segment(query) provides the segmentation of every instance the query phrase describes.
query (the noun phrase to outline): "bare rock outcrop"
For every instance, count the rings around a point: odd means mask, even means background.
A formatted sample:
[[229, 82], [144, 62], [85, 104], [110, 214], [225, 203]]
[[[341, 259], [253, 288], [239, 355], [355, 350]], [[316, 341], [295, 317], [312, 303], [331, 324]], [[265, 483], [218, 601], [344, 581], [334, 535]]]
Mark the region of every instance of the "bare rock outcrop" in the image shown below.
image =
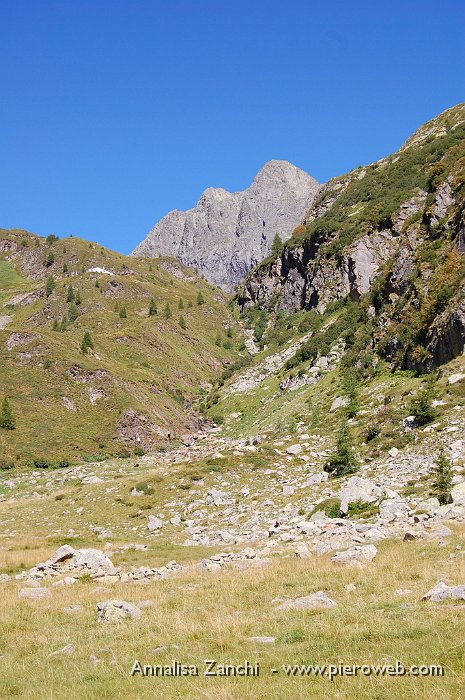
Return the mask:
[[319, 184], [308, 174], [286, 161], [271, 160], [260, 170], [250, 187], [241, 192], [231, 193], [221, 188], [210, 188], [205, 191], [194, 208], [185, 212], [176, 210], [169, 213], [153, 227], [145, 240], [133, 251], [133, 255], [152, 257], [166, 256], [175, 257], [185, 264], [194, 268], [210, 282], [230, 291], [239, 283], [246, 273], [269, 254], [274, 237], [277, 233], [284, 241], [301, 221], [311, 205], [319, 189]]

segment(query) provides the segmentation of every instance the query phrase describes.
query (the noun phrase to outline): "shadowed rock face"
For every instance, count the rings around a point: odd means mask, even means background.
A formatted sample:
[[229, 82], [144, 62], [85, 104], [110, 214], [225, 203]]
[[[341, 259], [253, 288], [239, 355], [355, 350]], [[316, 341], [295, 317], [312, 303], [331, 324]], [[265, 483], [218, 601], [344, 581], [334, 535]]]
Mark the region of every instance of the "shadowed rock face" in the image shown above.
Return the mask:
[[185, 212], [175, 210], [168, 214], [152, 228], [146, 239], [133, 251], [133, 255], [150, 257], [167, 256], [175, 257], [185, 264], [194, 267], [207, 281], [230, 291], [239, 283], [246, 273], [269, 254], [274, 237], [277, 233], [284, 240], [289, 237], [293, 229], [301, 222], [312, 203], [320, 187], [316, 180], [303, 171], [285, 161], [271, 160], [260, 170], [250, 187], [242, 192], [232, 193], [220, 188], [210, 188], [205, 191], [194, 208]]

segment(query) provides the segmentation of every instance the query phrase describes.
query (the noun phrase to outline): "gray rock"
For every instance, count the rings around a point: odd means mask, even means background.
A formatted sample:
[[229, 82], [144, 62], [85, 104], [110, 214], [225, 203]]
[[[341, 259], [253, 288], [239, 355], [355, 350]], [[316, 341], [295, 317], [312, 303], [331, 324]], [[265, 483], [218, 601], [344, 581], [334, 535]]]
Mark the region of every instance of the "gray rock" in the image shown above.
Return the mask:
[[97, 603], [97, 618], [99, 623], [119, 623], [126, 619], [139, 619], [142, 614], [142, 610], [137, 606], [126, 601], [118, 600], [108, 600]]
[[151, 515], [148, 518], [147, 527], [150, 532], [153, 532], [163, 528], [164, 524], [163, 520], [155, 516]]
[[290, 455], [297, 455], [301, 454], [302, 450], [302, 445], [298, 444], [294, 444], [286, 448], [286, 453]]
[[408, 518], [407, 517], [410, 512], [410, 509], [406, 501], [399, 497], [397, 498], [390, 498], [381, 502], [379, 508], [379, 517], [382, 522], [391, 522], [395, 520]]
[[340, 509], [343, 514], [348, 514], [349, 504], [359, 501], [366, 503], [374, 503], [378, 501], [384, 492], [379, 486], [369, 479], [357, 476], [352, 476], [341, 488], [339, 496], [341, 500], [341, 505]]
[[229, 290], [233, 289], [246, 273], [269, 253], [275, 234], [279, 234], [283, 240], [290, 237], [293, 230], [302, 220], [319, 189], [318, 183], [306, 173], [287, 162], [274, 160], [266, 163], [257, 175], [249, 188], [242, 192], [232, 193], [220, 188], [210, 188], [205, 191], [194, 208], [185, 212], [175, 210], [168, 214], [152, 228], [146, 239], [133, 251], [133, 255], [153, 257], [164, 256], [176, 257], [183, 263], [194, 268], [210, 282]]
[[292, 609], [301, 610], [330, 608], [336, 606], [336, 602], [329, 598], [324, 591], [319, 591], [303, 597], [285, 600], [284, 602], [277, 606], [277, 610], [288, 610]]
[[249, 637], [248, 636], [247, 641], [254, 643], [261, 644], [274, 644], [277, 638], [273, 637], [261, 636], [257, 636], [255, 637]]
[[455, 485], [451, 490], [451, 498], [454, 505], [465, 505], [465, 481]]
[[369, 545], [357, 546], [341, 552], [337, 552], [330, 560], [337, 564], [352, 565], [359, 566], [370, 563], [374, 559], [377, 554], [377, 549], [374, 545], [370, 544]]
[[433, 602], [440, 602], [447, 599], [458, 600], [465, 600], [465, 585], [453, 586], [447, 586], [443, 580], [441, 580], [421, 598], [424, 600], [429, 600]]
[[51, 597], [51, 593], [49, 589], [45, 588], [41, 588], [24, 588], [19, 591], [19, 598], [25, 598], [35, 600], [47, 598]]

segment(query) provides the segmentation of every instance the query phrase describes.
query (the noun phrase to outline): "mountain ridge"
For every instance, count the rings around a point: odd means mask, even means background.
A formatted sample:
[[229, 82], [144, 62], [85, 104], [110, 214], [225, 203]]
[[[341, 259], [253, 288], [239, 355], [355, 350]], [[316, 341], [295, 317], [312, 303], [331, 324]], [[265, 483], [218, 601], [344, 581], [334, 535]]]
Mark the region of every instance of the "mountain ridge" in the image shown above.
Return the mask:
[[299, 223], [310, 205], [320, 186], [311, 176], [287, 161], [271, 160], [262, 167], [249, 187], [239, 192], [230, 192], [222, 188], [209, 187], [203, 193], [194, 207], [186, 211], [172, 210], [153, 227], [146, 238], [133, 250], [132, 255], [151, 257], [166, 255], [178, 258], [183, 263], [196, 269], [198, 273], [211, 283], [230, 291], [236, 286], [247, 272], [270, 252], [274, 236], [278, 235], [285, 240]]

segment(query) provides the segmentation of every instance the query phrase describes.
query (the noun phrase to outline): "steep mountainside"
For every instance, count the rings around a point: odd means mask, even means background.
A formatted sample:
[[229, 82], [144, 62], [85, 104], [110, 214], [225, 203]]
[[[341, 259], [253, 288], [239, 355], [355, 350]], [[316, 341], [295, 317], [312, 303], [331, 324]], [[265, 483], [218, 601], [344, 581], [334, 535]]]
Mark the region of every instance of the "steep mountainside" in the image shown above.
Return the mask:
[[172, 211], [153, 227], [147, 237], [132, 253], [137, 256], [156, 257], [162, 255], [175, 257], [185, 264], [194, 268], [208, 281], [229, 291], [242, 280], [245, 274], [269, 253], [276, 233], [284, 240], [301, 221], [319, 189], [318, 183], [306, 173], [285, 161], [274, 160], [267, 163], [260, 171], [249, 188], [242, 192], [232, 193], [220, 188], [210, 188], [205, 191], [194, 208], [186, 212]]
[[[234, 353], [235, 338], [234, 323], [222, 293], [215, 290], [178, 262], [160, 259], [157, 264], [123, 256], [78, 239], [48, 240], [20, 231], [0, 231], [0, 403], [7, 397], [16, 422], [16, 430], [0, 430], [0, 462], [31, 463], [36, 459], [73, 460], [151, 449], [198, 429], [202, 422], [192, 405]], [[81, 346], [86, 330], [93, 345], [83, 352]]]
[[253, 308], [292, 312], [302, 309], [323, 312], [335, 303], [360, 302], [360, 324], [364, 326], [363, 347], [373, 349], [396, 365], [424, 371], [453, 358], [463, 351], [465, 340], [465, 212], [465, 104], [448, 110], [419, 129], [395, 155], [332, 180], [324, 186], [304, 219], [304, 225], [285, 246], [282, 253], [266, 259], [248, 276], [238, 293], [238, 301], [243, 310]]

